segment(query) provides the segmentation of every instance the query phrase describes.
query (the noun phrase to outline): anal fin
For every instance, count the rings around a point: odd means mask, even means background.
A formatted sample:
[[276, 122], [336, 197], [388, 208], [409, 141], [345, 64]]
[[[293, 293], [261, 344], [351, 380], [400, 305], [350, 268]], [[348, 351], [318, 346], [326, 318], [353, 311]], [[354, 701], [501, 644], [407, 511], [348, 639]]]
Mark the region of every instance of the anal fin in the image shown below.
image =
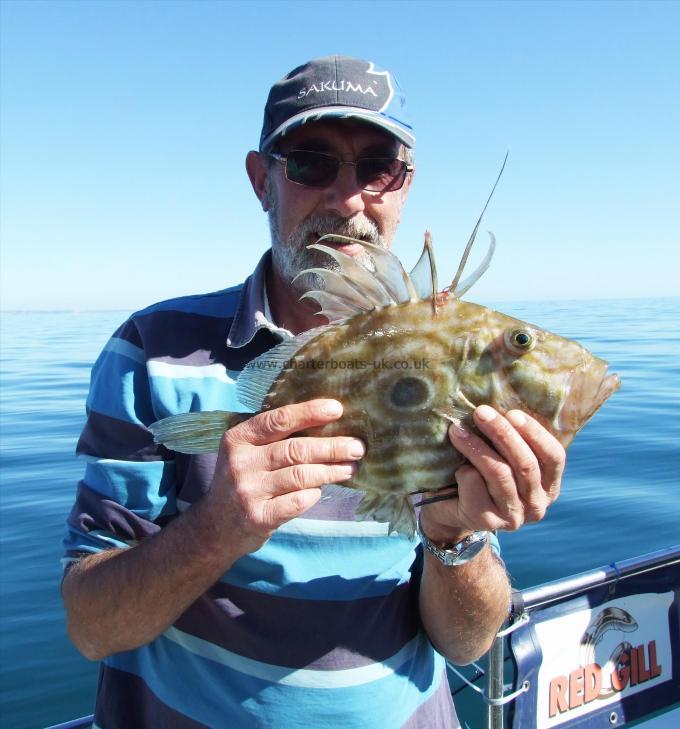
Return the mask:
[[369, 518], [388, 523], [388, 530], [390, 534], [395, 533], [411, 537], [415, 534], [416, 526], [416, 518], [414, 506], [408, 494], [399, 494], [371, 492], [366, 492], [356, 510], [356, 518], [360, 520]]

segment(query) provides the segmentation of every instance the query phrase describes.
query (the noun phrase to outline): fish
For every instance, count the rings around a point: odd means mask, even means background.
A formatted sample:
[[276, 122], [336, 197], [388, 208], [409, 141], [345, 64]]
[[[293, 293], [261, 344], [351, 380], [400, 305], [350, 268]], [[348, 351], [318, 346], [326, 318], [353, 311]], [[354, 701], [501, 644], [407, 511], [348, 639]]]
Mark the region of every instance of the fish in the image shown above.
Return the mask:
[[[388, 522], [390, 533], [415, 534], [417, 505], [455, 495], [455, 472], [466, 460], [451, 444], [446, 432], [452, 422], [477, 432], [471, 414], [478, 405], [487, 404], [504, 413], [517, 408], [539, 421], [565, 448], [620, 384], [619, 375], [608, 373], [608, 364], [577, 343], [515, 318], [460, 298], [488, 268], [496, 246], [493, 233], [487, 254], [471, 277], [460, 279], [481, 220], [480, 216], [451, 285], [439, 291], [431, 237], [427, 232], [421, 257], [409, 274], [393, 252], [365, 241], [350, 239], [364, 248], [365, 257], [351, 257], [339, 249], [349, 239], [331, 233], [307, 247], [328, 256], [330, 266], [307, 270], [317, 285], [302, 296], [317, 301], [326, 323], [288, 339], [246, 365], [237, 380], [237, 399], [251, 414], [218, 411], [179, 414], [150, 425], [155, 441], [175, 451], [194, 453], [217, 451], [224, 431], [258, 412], [316, 398], [335, 398], [343, 404], [343, 415], [337, 421], [296, 434], [311, 436], [352, 436], [362, 440], [367, 448], [354, 476], [343, 484], [325, 487], [330, 493], [363, 491], [356, 516]], [[425, 495], [417, 504], [413, 496]]]

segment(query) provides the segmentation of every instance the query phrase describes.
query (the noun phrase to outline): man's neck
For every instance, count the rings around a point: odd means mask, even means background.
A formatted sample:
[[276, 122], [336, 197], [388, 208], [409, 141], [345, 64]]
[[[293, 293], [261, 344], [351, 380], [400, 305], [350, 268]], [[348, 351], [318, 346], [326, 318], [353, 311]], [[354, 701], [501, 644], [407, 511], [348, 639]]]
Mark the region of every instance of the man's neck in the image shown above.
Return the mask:
[[282, 280], [275, 271], [272, 264], [267, 272], [266, 279], [267, 295], [272, 316], [275, 324], [296, 334], [321, 325], [325, 322], [325, 318], [315, 315], [319, 308], [316, 302], [307, 298], [300, 301], [300, 293], [291, 287], [289, 282]]

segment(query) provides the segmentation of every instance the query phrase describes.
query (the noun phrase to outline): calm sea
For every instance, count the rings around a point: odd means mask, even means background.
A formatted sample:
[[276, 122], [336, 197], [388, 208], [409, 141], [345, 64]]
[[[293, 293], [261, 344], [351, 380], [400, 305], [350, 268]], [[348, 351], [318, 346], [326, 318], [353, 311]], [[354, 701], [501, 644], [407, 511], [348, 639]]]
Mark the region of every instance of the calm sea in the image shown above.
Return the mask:
[[[0, 499], [2, 538], [0, 587], [1, 725], [15, 729], [33, 729], [92, 712], [97, 667], [79, 656], [66, 639], [59, 595], [61, 536], [81, 467], [72, 456], [83, 421], [90, 366], [109, 335], [126, 316], [121, 312], [2, 313], [0, 335], [1, 434], [2, 444]], [[502, 537], [502, 547], [516, 586], [525, 587], [680, 542], [680, 299], [511, 303], [497, 308], [574, 339], [609, 361], [622, 378], [622, 388], [577, 438], [570, 450], [562, 497], [542, 523]]]

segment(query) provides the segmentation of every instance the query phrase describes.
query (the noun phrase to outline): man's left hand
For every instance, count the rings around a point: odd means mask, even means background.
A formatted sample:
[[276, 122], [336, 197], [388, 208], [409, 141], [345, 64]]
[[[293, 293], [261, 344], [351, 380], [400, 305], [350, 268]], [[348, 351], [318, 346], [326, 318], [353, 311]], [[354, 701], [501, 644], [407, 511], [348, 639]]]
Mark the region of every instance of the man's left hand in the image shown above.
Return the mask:
[[542, 426], [534, 419], [519, 410], [510, 411], [504, 416], [489, 406], [481, 405], [473, 413], [475, 424], [491, 445], [475, 434], [452, 425], [448, 432], [453, 446], [470, 461], [456, 471], [458, 498], [423, 507], [421, 514], [423, 531], [435, 543], [454, 543], [474, 530], [515, 530], [527, 523], [542, 520], [548, 507], [558, 498], [566, 457], [564, 447]]

